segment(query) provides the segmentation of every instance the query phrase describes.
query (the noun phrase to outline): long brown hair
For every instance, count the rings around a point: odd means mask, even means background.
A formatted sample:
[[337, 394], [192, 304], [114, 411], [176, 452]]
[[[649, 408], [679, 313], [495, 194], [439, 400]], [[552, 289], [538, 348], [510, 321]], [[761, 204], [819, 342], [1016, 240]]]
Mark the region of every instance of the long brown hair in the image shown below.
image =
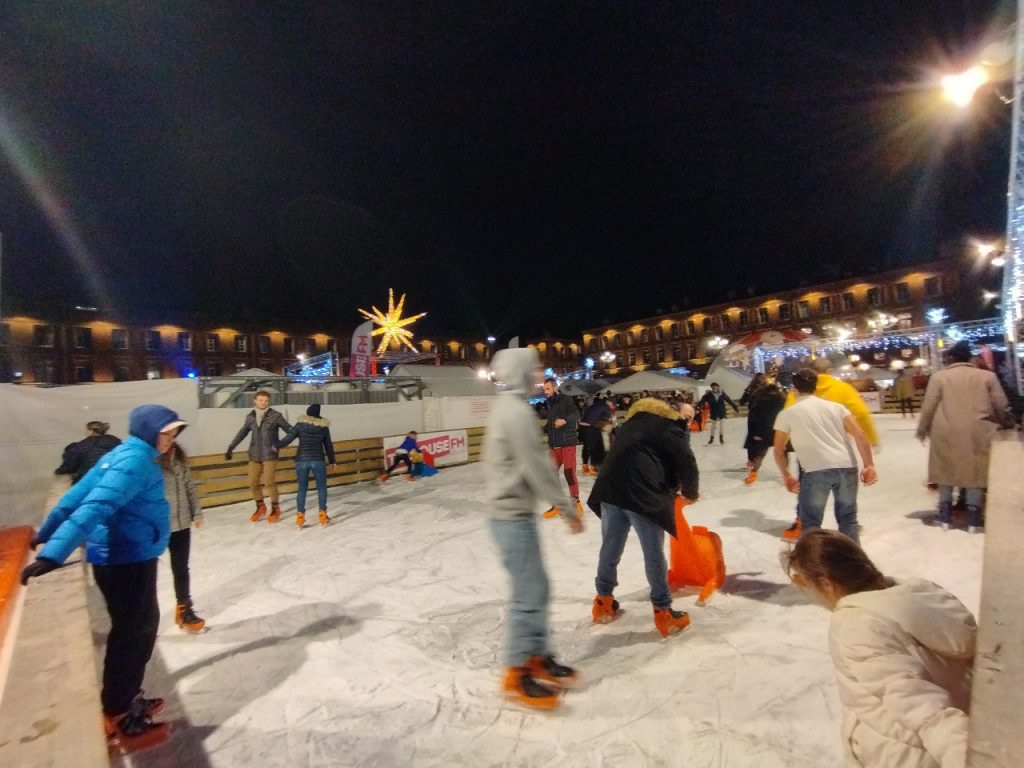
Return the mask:
[[887, 588], [892, 582], [879, 571], [859, 545], [843, 534], [831, 530], [815, 529], [803, 534], [791, 552], [783, 556], [783, 564], [788, 576], [795, 569], [816, 589], [824, 577], [837, 587], [844, 595]]

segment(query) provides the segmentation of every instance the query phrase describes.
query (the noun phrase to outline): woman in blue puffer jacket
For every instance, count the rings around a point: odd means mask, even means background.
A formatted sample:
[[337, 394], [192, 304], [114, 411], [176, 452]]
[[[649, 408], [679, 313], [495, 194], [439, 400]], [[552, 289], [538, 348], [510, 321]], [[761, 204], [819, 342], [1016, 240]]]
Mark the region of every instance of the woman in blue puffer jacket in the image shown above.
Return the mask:
[[111, 621], [105, 656], [101, 697], [108, 745], [112, 753], [127, 753], [166, 740], [170, 729], [166, 723], [153, 723], [151, 718], [164, 708], [163, 699], [143, 699], [141, 687], [145, 669], [154, 647], [159, 620], [156, 590], [157, 558], [166, 549], [169, 536], [169, 507], [164, 495], [163, 473], [157, 458], [171, 448], [179, 431], [187, 425], [175, 412], [158, 404], [135, 407], [129, 418], [129, 439], [108, 453], [62, 497], [41, 526], [31, 546], [44, 545], [36, 560], [23, 570], [22, 583], [59, 567], [83, 541], [98, 585], [104, 597]]

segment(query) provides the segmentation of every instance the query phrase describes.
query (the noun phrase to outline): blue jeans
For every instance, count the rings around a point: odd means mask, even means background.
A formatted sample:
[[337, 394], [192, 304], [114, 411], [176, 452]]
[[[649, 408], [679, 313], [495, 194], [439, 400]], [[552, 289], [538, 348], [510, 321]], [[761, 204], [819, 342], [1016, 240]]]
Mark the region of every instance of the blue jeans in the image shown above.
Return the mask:
[[798, 511], [802, 529], [807, 530], [821, 527], [826, 503], [830, 492], [834, 495], [834, 510], [839, 531], [854, 541], [859, 543], [859, 526], [857, 518], [858, 471], [855, 467], [802, 472], [798, 497]]
[[546, 655], [548, 646], [549, 584], [542, 558], [535, 514], [512, 520], [490, 520], [491, 534], [501, 554], [503, 563], [510, 576], [512, 592], [508, 612], [506, 635], [506, 664], [512, 667], [522, 667], [531, 656]]
[[656, 608], [666, 609], [671, 607], [671, 595], [667, 581], [667, 564], [664, 552], [665, 531], [651, 520], [637, 513], [603, 501], [601, 507], [602, 541], [595, 584], [598, 595], [611, 595], [617, 585], [617, 570], [631, 526], [635, 530], [643, 552], [646, 576], [650, 587], [650, 600]]
[[[965, 488], [966, 498], [966, 503], [968, 507], [974, 507], [980, 509], [983, 503], [984, 489], [980, 488]], [[953, 501], [953, 486], [949, 485], [938, 485], [939, 501], [940, 504], [944, 503], [952, 505]]]
[[305, 505], [308, 486], [308, 476], [311, 471], [316, 483], [318, 497], [319, 509], [327, 509], [327, 478], [325, 461], [319, 461], [296, 461], [295, 467], [297, 475], [297, 494], [296, 503], [298, 512], [305, 512]]

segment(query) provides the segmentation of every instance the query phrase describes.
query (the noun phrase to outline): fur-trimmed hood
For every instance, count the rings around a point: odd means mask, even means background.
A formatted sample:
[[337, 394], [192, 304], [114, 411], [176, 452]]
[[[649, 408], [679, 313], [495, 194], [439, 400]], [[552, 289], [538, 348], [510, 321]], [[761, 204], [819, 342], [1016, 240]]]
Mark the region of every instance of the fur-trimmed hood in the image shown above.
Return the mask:
[[626, 416], [626, 421], [639, 413], [648, 413], [673, 421], [678, 421], [681, 415], [666, 402], [657, 398], [642, 398], [634, 403], [630, 408]]
[[330, 420], [322, 417], [315, 417], [306, 415], [302, 415], [296, 419], [296, 423], [302, 423], [309, 424], [316, 427], [330, 427]]

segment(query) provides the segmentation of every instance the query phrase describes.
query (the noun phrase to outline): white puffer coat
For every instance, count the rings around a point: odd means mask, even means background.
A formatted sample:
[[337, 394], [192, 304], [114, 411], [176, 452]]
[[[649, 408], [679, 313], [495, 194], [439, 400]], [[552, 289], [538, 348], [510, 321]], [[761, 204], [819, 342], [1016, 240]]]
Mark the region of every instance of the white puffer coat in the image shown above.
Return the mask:
[[931, 582], [910, 578], [884, 590], [862, 592], [839, 599], [830, 621], [830, 650], [837, 673], [839, 693], [844, 710], [842, 734], [848, 765], [869, 768], [961, 768], [965, 765], [971, 677], [977, 627], [973, 616], [957, 598]]

